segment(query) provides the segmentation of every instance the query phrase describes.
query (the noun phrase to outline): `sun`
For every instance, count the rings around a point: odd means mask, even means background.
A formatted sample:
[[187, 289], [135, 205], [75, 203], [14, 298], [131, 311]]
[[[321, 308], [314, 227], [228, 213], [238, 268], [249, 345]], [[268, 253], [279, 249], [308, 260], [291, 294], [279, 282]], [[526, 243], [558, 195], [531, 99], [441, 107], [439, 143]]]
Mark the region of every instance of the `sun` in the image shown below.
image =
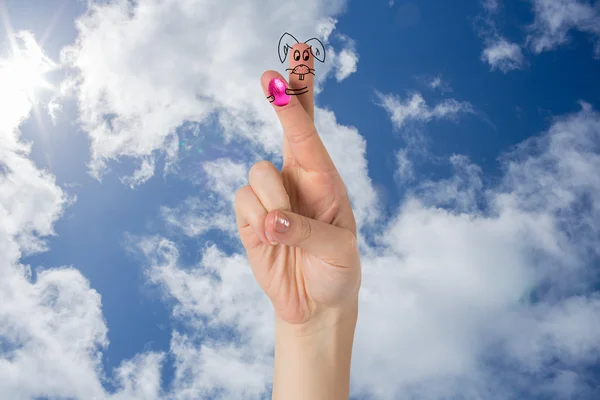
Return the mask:
[[28, 100], [34, 104], [37, 103], [37, 97], [39, 89], [54, 89], [54, 86], [45, 79], [45, 74], [57, 68], [56, 64], [46, 56], [41, 48], [36, 42], [32, 34], [28, 32], [20, 32], [11, 37], [10, 55], [5, 59], [0, 59], [0, 91], [6, 95], [14, 95], [25, 94]]
[[0, 134], [6, 129], [12, 129], [17, 126], [32, 113], [37, 122], [41, 133], [45, 132], [38, 106], [42, 100], [40, 96], [44, 90], [48, 95], [55, 91], [55, 87], [45, 77], [47, 73], [58, 68], [57, 64], [47, 57], [30, 32], [22, 31], [15, 34], [9, 32], [8, 37], [10, 45], [7, 52], [0, 55]]

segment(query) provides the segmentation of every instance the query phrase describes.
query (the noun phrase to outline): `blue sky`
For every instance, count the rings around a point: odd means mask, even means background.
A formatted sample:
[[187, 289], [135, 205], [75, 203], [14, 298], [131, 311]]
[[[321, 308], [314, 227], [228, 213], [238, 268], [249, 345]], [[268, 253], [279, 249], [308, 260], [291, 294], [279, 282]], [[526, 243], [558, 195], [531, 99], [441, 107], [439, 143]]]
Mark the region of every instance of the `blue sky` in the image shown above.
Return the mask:
[[300, 38], [318, 36], [327, 47], [327, 61], [317, 69], [316, 125], [348, 187], [360, 229], [363, 281], [352, 368], [352, 399], [591, 399], [599, 397], [600, 315], [599, 279], [600, 185], [600, 3], [581, 0], [377, 1], [307, 0], [300, 5], [275, 1], [195, 0], [143, 1], [7, 0], [2, 7], [0, 69], [0, 399], [268, 399], [272, 372], [272, 307], [254, 281], [235, 231], [232, 203], [235, 190], [246, 183], [249, 166], [265, 158], [279, 165], [281, 129], [258, 83], [264, 69], [284, 70], [275, 48], [285, 30]]

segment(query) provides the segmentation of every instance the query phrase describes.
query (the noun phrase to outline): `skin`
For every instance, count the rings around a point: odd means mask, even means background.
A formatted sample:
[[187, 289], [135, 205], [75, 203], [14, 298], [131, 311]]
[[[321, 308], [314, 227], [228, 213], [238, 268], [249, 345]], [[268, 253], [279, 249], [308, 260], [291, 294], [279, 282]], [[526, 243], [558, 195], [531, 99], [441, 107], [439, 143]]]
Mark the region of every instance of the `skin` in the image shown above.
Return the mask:
[[[281, 172], [269, 161], [260, 161], [251, 168], [249, 174], [249, 185], [240, 188], [236, 194], [235, 207], [238, 230], [256, 280], [273, 304], [275, 315], [275, 355], [273, 399], [348, 399], [351, 351], [358, 312], [358, 294], [361, 282], [361, 268], [356, 236], [356, 224], [346, 188], [314, 125], [313, 76], [307, 74], [302, 82], [297, 75], [290, 74], [289, 85], [293, 88], [309, 86], [309, 93], [291, 97], [290, 103], [284, 107], [273, 106], [283, 128], [283, 164]], [[267, 71], [260, 77], [265, 97], [269, 96], [267, 88], [272, 78], [284, 78], [275, 71]], [[288, 232], [282, 234], [275, 231], [274, 223], [282, 213], [290, 222]], [[304, 44], [299, 44], [289, 51], [290, 68], [294, 67], [293, 51], [309, 48]], [[314, 68], [314, 61], [311, 54], [309, 67]]]
[[[308, 74], [304, 75], [304, 80], [300, 80], [300, 76], [296, 74], [292, 74], [290, 70], [289, 79], [289, 84], [292, 89], [299, 89], [308, 86], [309, 92], [298, 96], [298, 98], [303, 107], [312, 120], [314, 117], [314, 94], [313, 90], [314, 86], [314, 74]], [[315, 70], [315, 60], [308, 45], [304, 43], [297, 43], [288, 52], [289, 68], [292, 69], [301, 64], [308, 66], [311, 70]], [[298, 51], [301, 59], [297, 62], [294, 57], [296, 49]], [[309, 58], [306, 62], [303, 56], [307, 50]]]

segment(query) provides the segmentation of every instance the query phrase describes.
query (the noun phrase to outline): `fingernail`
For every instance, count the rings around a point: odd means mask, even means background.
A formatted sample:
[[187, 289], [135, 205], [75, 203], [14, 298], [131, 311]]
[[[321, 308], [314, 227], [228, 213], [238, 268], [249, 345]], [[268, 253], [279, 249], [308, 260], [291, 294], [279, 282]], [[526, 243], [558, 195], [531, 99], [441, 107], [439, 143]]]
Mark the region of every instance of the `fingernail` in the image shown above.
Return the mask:
[[277, 245], [278, 243], [272, 239], [272, 238], [268, 232], [266, 231], [265, 230], [265, 235], [268, 241], [273, 245]]
[[274, 97], [273, 105], [281, 106], [285, 106], [290, 102], [291, 96], [286, 93], [287, 86], [286, 82], [281, 79], [277, 78], [273, 78], [269, 83], [268, 88], [268, 93]]
[[274, 222], [274, 230], [277, 232], [282, 234], [287, 232], [289, 230], [290, 222], [288, 218], [282, 213], [280, 212], [276, 212]]

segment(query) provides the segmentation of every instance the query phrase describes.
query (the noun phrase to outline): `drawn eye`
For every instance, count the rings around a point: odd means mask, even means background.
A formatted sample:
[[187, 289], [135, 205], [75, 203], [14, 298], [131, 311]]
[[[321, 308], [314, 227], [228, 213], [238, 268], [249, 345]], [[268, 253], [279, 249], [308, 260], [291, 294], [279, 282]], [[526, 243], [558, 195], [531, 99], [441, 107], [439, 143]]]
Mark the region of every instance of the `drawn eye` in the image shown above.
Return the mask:
[[300, 54], [299, 50], [295, 50], [294, 55], [294, 59], [295, 61], [299, 61], [300, 59]]
[[304, 50], [303, 53], [303, 59], [304, 61], [308, 61], [309, 59], [309, 52], [308, 50]]

